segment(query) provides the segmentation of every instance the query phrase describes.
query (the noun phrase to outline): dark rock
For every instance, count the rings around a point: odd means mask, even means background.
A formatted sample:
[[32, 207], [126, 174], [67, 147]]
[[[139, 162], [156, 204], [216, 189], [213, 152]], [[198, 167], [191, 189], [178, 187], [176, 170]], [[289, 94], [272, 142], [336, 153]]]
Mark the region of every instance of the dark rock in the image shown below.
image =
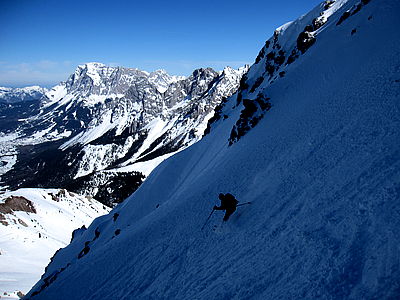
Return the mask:
[[247, 83], [247, 74], [243, 75], [240, 81], [239, 89], [242, 90], [246, 90], [250, 87], [249, 86]]
[[100, 231], [98, 227], [95, 229], [95, 236], [93, 240], [92, 241], [96, 240], [96, 238], [97, 240], [100, 235]]
[[356, 7], [352, 9], [351, 14], [351, 16], [359, 12], [361, 9], [363, 5], [362, 3], [358, 3], [360, 4], [356, 5]]
[[313, 27], [313, 31], [315, 31], [322, 27], [326, 22], [326, 19], [325, 19], [321, 17], [319, 18], [317, 18], [313, 19], [312, 24]]
[[241, 103], [242, 99], [243, 95], [242, 97], [242, 93], [239, 89], [237, 96], [236, 105], [239, 105]]
[[254, 100], [259, 104], [260, 108], [264, 111], [266, 111], [270, 110], [271, 106], [270, 101], [269, 103], [270, 98], [266, 97], [261, 93], [260, 93], [256, 96], [258, 97]]
[[288, 65], [294, 62], [299, 56], [297, 48], [296, 48], [294, 49], [293, 49], [291, 53], [286, 62], [287, 66]]
[[36, 215], [36, 210], [32, 202], [24, 197], [20, 196], [11, 196], [7, 198], [6, 198], [4, 203], [0, 203], [0, 213], [6, 214], [10, 214], [14, 211], [22, 211], [26, 212], [35, 213]]
[[340, 16], [338, 23], [337, 21], [336, 26], [340, 25], [343, 21], [345, 21], [350, 15], [350, 13], [351, 12], [347, 11], [343, 13], [341, 17]]
[[250, 92], [253, 93], [262, 83], [264, 81], [264, 77], [260, 76], [261, 77], [258, 77], [251, 89]]
[[271, 51], [273, 52], [269, 52], [266, 56], [267, 60], [269, 61], [274, 60], [275, 56], [275, 52]]
[[256, 126], [263, 116], [265, 111], [267, 111], [271, 108], [270, 99], [265, 97], [262, 93], [258, 93], [256, 100], [244, 99], [243, 102], [244, 108], [241, 112], [239, 119], [234, 126], [231, 131], [229, 142], [229, 146], [236, 142], [243, 136], [252, 128]]
[[4, 221], [6, 220], [5, 216], [1, 213], [0, 214], [0, 224], [5, 225], [3, 226], [8, 226], [9, 225], [8, 222]]
[[316, 40], [312, 33], [311, 33], [307, 31], [304, 31], [300, 33], [297, 39], [297, 47], [299, 51], [303, 54], [314, 44]]
[[17, 295], [19, 298], [22, 298], [26, 295], [20, 291], [19, 292], [18, 290]]
[[286, 58], [285, 56], [285, 52], [283, 50], [279, 50], [278, 54], [275, 58], [274, 60], [275, 64], [277, 64], [279, 66], [283, 64]]
[[134, 192], [141, 184], [144, 181], [145, 177], [141, 172], [126, 172], [122, 173], [106, 172], [98, 172], [96, 173], [78, 178], [66, 185], [67, 189], [81, 193], [88, 191], [95, 190], [94, 197], [97, 200], [111, 207], [113, 206], [113, 203], [120, 203]]
[[20, 224], [25, 227], [28, 227], [28, 225], [22, 220], [18, 218], [18, 220], [19, 224]]
[[255, 63], [256, 64], [257, 64], [262, 60], [260, 59], [264, 58], [265, 54], [265, 48], [263, 47], [256, 58]]
[[69, 242], [72, 242], [78, 234], [81, 234], [88, 229], [86, 227], [85, 225], [82, 225], [82, 227], [74, 230], [72, 233], [71, 241]]
[[265, 70], [267, 74], [268, 74], [270, 78], [272, 77], [275, 71], [275, 66], [273, 64], [269, 63], [267, 63], [266, 66]]
[[78, 259], [79, 259], [86, 255], [90, 250], [89, 243], [90, 243], [88, 240], [86, 243], [85, 241], [85, 246], [78, 255]]
[[314, 31], [314, 27], [311, 25], [306, 25], [306, 26], [303, 31], [307, 31], [310, 32]]
[[328, 0], [324, 2], [324, 10], [326, 10], [330, 8], [333, 4], [335, 1], [331, 0]]

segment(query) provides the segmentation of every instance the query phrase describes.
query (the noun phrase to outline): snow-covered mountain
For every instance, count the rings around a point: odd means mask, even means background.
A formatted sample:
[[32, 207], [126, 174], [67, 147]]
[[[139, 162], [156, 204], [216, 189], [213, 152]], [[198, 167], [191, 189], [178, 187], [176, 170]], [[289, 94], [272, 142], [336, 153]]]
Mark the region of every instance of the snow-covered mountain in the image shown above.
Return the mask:
[[[228, 99], [215, 117], [209, 134], [199, 142], [161, 163], [136, 192], [106, 216], [96, 219], [86, 232], [57, 254], [44, 275], [28, 295], [32, 299], [318, 299], [398, 299], [400, 295], [399, 285], [400, 213], [399, 193], [400, 189], [400, 108], [399, 104], [400, 2], [393, 0], [339, 0], [322, 3], [308, 14], [292, 23], [280, 28], [264, 48], [264, 53], [251, 68], [238, 93]], [[217, 211], [205, 223], [220, 192], [230, 192], [243, 202], [249, 201], [253, 204], [240, 206], [226, 224], [221, 224], [222, 213]], [[310, 28], [319, 18], [324, 19], [323, 26]], [[277, 53], [286, 59], [271, 60]]]
[[[92, 199], [75, 194], [62, 189], [22, 189], [12, 192], [8, 192], [0, 195], [0, 289], [1, 297], [5, 296], [18, 298], [18, 292], [26, 294], [33, 285], [39, 279], [50, 259], [59, 248], [64, 247], [71, 241], [72, 233], [75, 229], [89, 225], [93, 219], [109, 212], [109, 208]], [[75, 232], [76, 237], [83, 229]]]
[[31, 101], [35, 101], [42, 98], [46, 93], [48, 90], [44, 88], [37, 86], [28, 86], [30, 87], [20, 88], [14, 88], [0, 87], [0, 103], [6, 103], [11, 104], [20, 102]]
[[136, 69], [117, 67], [109, 67], [99, 63], [90, 63], [79, 66], [68, 79], [48, 91], [41, 100], [40, 110], [35, 116], [19, 119], [17, 128], [0, 136], [0, 148], [3, 155], [2, 178], [3, 185], [13, 189], [24, 187], [64, 187], [73, 191], [87, 193], [108, 204], [126, 198], [135, 190], [156, 165], [166, 158], [198, 141], [202, 136], [215, 107], [225, 98], [233, 94], [237, 89], [242, 75], [247, 71], [247, 67], [236, 70], [228, 67], [219, 73], [209, 68], [196, 70], [187, 78], [168, 75], [165, 71], [161, 70], [149, 73]]

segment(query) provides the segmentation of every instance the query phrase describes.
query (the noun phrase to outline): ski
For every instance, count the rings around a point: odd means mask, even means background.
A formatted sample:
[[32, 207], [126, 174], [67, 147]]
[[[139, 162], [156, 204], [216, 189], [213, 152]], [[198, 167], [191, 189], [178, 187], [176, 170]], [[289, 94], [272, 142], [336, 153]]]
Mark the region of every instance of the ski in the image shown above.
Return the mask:
[[237, 207], [244, 205], [251, 204], [253, 203], [251, 202], [244, 202], [246, 203], [241, 203], [236, 206]]

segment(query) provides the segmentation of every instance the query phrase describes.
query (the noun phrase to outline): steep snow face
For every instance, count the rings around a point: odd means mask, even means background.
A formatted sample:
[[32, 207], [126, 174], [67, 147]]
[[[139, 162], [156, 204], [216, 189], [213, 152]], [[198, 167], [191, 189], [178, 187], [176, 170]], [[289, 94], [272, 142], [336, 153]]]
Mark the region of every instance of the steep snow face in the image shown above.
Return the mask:
[[[240, 80], [247, 68], [236, 70], [228, 68], [219, 73], [209, 68], [196, 70], [188, 78], [168, 75], [163, 69], [150, 73], [136, 69], [117, 67], [109, 67], [99, 63], [88, 63], [77, 68], [67, 81], [61, 83], [46, 93], [45, 103], [36, 115], [17, 123], [16, 129], [3, 138], [10, 141], [17, 153], [18, 160], [7, 162], [2, 173], [8, 172], [2, 177], [3, 184], [13, 188], [43, 186], [47, 187], [62, 186], [86, 194], [94, 183], [92, 178], [105, 177], [97, 173], [109, 172], [118, 177], [117, 173], [122, 172], [121, 178], [128, 174], [133, 181], [142, 180], [143, 174], [147, 176], [156, 165], [166, 158], [200, 140], [216, 105], [236, 91]], [[101, 199], [96, 195], [90, 194], [109, 205], [116, 200], [121, 201], [129, 195], [128, 191], [116, 199], [105, 192]], [[34, 147], [26, 151], [30, 144]], [[132, 186], [131, 193], [137, 188]], [[110, 184], [108, 189], [113, 190]]]
[[64, 190], [24, 189], [8, 192], [1, 195], [0, 200], [0, 288], [1, 297], [7, 294], [16, 296], [17, 292], [27, 293], [32, 286], [40, 277], [45, 267], [49, 262], [55, 251], [71, 242], [72, 231], [83, 226], [88, 226], [94, 218], [107, 213], [109, 209], [92, 199], [83, 197]]
[[[399, 200], [400, 180], [400, 108], [399, 104], [400, 2], [392, 0], [362, 2], [350, 0], [333, 3], [331, 7], [336, 10], [329, 18], [313, 45], [286, 68], [286, 75], [264, 85], [263, 93], [270, 97], [272, 106], [251, 130], [229, 146], [228, 138], [244, 107], [236, 95], [227, 100], [220, 114], [228, 116], [215, 122], [210, 133], [198, 143], [170, 158], [156, 168], [138, 191], [107, 215], [95, 220], [85, 233], [56, 255], [43, 278], [28, 295], [34, 299], [96, 299], [100, 298], [143, 299], [397, 299], [399, 295], [400, 204]], [[223, 214], [217, 210], [205, 224], [219, 192], [230, 192], [243, 202], [252, 200], [252, 204], [239, 207], [226, 224], [220, 224]], [[336, 25], [344, 14], [361, 3], [367, 3], [341, 23]], [[253, 69], [251, 78], [263, 76], [264, 69], [257, 74]]]

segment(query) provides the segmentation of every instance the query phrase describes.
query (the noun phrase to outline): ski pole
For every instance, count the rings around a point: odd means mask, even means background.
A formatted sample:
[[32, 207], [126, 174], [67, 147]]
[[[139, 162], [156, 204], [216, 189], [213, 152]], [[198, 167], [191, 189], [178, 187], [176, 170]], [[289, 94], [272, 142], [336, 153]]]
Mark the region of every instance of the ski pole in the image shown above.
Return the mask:
[[206, 221], [202, 227], [201, 230], [203, 230], [208, 221], [215, 210], [214, 208], [208, 217]]
[[246, 202], [244, 203], [238, 204], [237, 207], [240, 206], [250, 204], [253, 202]]

